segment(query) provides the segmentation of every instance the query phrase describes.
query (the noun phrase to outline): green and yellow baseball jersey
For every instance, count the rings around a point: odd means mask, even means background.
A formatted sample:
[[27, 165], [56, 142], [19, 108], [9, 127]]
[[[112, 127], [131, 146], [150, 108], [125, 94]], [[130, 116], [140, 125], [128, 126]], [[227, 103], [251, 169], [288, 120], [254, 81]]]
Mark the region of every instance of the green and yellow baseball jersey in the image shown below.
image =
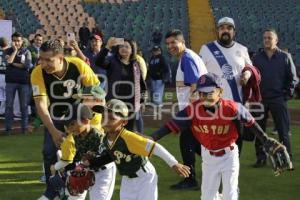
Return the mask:
[[97, 129], [92, 128], [89, 133], [85, 136], [83, 137], [79, 135], [74, 136], [71, 132], [68, 135], [63, 142], [61, 146], [61, 150], [62, 154], [61, 160], [70, 163], [77, 162], [81, 160], [83, 155], [87, 152], [90, 151], [97, 152], [101, 141], [103, 136], [101, 135]]
[[76, 150], [76, 154], [74, 158], [74, 161], [77, 162], [81, 160], [84, 154], [88, 152], [88, 151], [97, 152], [101, 141], [102, 141], [102, 137], [103, 137], [97, 129], [93, 128], [92, 128], [89, 133], [85, 136], [83, 137], [80, 135], [78, 135], [74, 136], [75, 146]]
[[72, 104], [77, 100], [72, 98], [72, 95], [77, 93], [82, 86], [86, 86], [99, 85], [99, 81], [97, 77], [89, 66], [85, 62], [78, 58], [74, 57], [65, 58], [67, 65], [67, 69], [65, 73], [62, 77], [58, 77], [54, 74], [48, 74], [42, 69], [41, 65], [36, 66], [32, 72], [31, 77], [31, 83], [33, 92], [33, 96], [36, 98], [41, 96], [45, 96], [48, 98], [48, 102], [50, 106], [49, 109], [51, 112], [52, 116], [61, 117], [65, 112], [70, 104]]
[[102, 115], [102, 114], [94, 112], [94, 116], [92, 120], [91, 121], [91, 126], [101, 132], [105, 132], [104, 131], [101, 125]]
[[70, 163], [72, 163], [74, 159], [76, 152], [75, 142], [74, 139], [73, 134], [69, 133], [61, 145], [61, 151], [62, 153], [61, 160]]
[[146, 162], [148, 157], [150, 157], [152, 153], [156, 143], [153, 141], [142, 136], [132, 132], [125, 129], [123, 129], [117, 137], [116, 140], [111, 143], [111, 145], [106, 136], [104, 139], [104, 144], [110, 152], [114, 160], [119, 171], [120, 175], [125, 175], [129, 177], [136, 177], [136, 173]]

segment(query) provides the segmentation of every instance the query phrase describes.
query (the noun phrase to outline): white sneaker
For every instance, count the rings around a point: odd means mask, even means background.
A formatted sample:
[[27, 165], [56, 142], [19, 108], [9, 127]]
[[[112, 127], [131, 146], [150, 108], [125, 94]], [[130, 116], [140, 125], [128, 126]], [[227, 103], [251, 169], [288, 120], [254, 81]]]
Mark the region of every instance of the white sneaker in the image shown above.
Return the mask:
[[41, 196], [41, 197], [36, 200], [50, 200], [44, 195]]

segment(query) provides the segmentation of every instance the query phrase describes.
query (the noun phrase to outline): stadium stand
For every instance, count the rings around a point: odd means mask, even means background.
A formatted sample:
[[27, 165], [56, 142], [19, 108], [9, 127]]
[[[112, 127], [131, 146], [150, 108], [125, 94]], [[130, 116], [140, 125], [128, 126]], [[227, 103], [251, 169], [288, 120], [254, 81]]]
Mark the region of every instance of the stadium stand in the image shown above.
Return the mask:
[[39, 22], [31, 10], [27, 3], [23, 0], [0, 0], [0, 5], [3, 9], [6, 14], [6, 19], [12, 20], [15, 27], [16, 31], [22, 32], [24, 36], [29, 36], [29, 34], [35, 32], [38, 28], [42, 27], [41, 26]]
[[267, 27], [273, 27], [278, 31], [280, 40], [278, 45], [282, 48], [288, 48], [293, 56], [297, 66], [300, 66], [300, 37], [296, 37], [300, 34], [300, 22], [297, 17], [300, 12], [300, 5], [298, 0], [291, 0], [287, 1], [277, 0], [267, 0], [263, 2], [259, 0], [245, 0], [242, 5], [239, 1], [231, 0], [209, 0], [205, 1], [193, 0], [184, 1], [180, 0], [123, 0], [0, 0], [0, 6], [3, 10], [7, 19], [12, 19], [16, 30], [31, 38], [33, 34], [40, 33], [47, 36], [46, 38], [61, 36], [65, 36], [67, 32], [71, 31], [77, 33], [83, 22], [88, 22], [88, 26], [91, 30], [97, 24], [103, 31], [105, 36], [128, 37], [136, 40], [147, 56], [151, 45], [151, 35], [155, 27], [159, 27], [163, 34], [171, 28], [177, 28], [182, 29], [188, 44], [197, 52], [202, 44], [215, 38], [214, 29], [214, 22], [223, 16], [228, 16], [234, 18], [237, 28], [237, 40], [248, 47], [250, 51], [257, 51], [262, 45], [261, 32]]
[[45, 38], [51, 38], [59, 36], [65, 36], [67, 32], [73, 32], [77, 33], [83, 22], [87, 22], [90, 29], [95, 27], [96, 24], [100, 26], [106, 36], [126, 37], [135, 39], [146, 54], [151, 48], [151, 35], [155, 27], [159, 27], [163, 35], [171, 28], [178, 28], [183, 30], [187, 43], [189, 43], [189, 26], [187, 2], [180, 0], [166, 0], [162, 1], [158, 0], [87, 0], [83, 1], [79, 0], [0, 0], [0, 4], [4, 9], [5, 13], [13, 13], [15, 16], [13, 20], [17, 30], [21, 32], [26, 36], [32, 38], [35, 33], [39, 33], [46, 36]]
[[189, 28], [187, 6], [187, 2], [180, 0], [152, 0], [134, 1], [110, 0], [106, 1], [100, 0], [89, 0], [82, 3], [85, 11], [95, 18], [96, 22], [103, 30], [105, 35], [110, 36], [134, 38], [139, 44], [146, 55], [151, 47], [151, 35], [155, 27], [159, 27], [162, 33], [164, 34], [171, 28], [178, 28], [183, 30], [185, 38], [189, 38]]
[[77, 33], [80, 28], [84, 22], [87, 22], [88, 27], [91, 28], [95, 26], [95, 22], [94, 19], [84, 12], [83, 8], [79, 0], [51, 0], [53, 1], [45, 0], [25, 0], [26, 2], [31, 8], [43, 26], [43, 29], [39, 29], [35, 32], [45, 35], [49, 38], [51, 38], [59, 36], [66, 37], [67, 32], [73, 32]]
[[247, 0], [240, 4], [240, 1], [232, 0], [210, 0], [210, 3], [213, 10], [213, 14], [216, 20], [223, 16], [227, 16], [232, 17], [235, 21], [237, 29], [237, 40], [248, 47], [250, 51], [256, 51], [262, 47], [262, 31], [268, 27], [273, 27], [278, 31], [279, 37], [279, 46], [283, 49], [287, 48], [292, 55], [297, 66], [300, 66], [300, 38], [298, 37], [300, 33], [300, 23], [299, 19], [300, 7], [299, 0], [290, 0], [286, 1], [278, 0], [267, 0], [262, 2], [261, 0]]

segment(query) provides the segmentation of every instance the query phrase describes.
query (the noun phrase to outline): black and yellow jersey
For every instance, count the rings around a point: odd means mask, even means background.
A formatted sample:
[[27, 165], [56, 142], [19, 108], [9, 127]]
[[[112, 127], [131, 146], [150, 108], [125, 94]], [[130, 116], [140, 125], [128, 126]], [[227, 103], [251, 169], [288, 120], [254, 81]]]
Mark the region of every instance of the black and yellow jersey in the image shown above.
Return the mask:
[[142, 136], [132, 132], [125, 129], [123, 129], [115, 140], [116, 141], [110, 142], [105, 136], [104, 141], [105, 148], [109, 150], [119, 171], [120, 175], [125, 175], [129, 177], [136, 177], [136, 173], [146, 162], [148, 158], [147, 157], [151, 156], [156, 143], [153, 141]]
[[65, 73], [62, 77], [58, 77], [53, 74], [48, 74], [42, 69], [41, 65], [36, 66], [32, 72], [31, 77], [31, 82], [33, 93], [34, 99], [45, 95], [48, 99], [49, 107], [49, 111], [53, 118], [59, 118], [63, 115], [70, 105], [72, 105], [76, 100], [72, 98], [72, 95], [77, 93], [81, 87], [86, 86], [99, 85], [99, 81], [97, 77], [89, 66], [85, 62], [78, 58], [74, 57], [66, 57], [65, 60], [67, 64], [67, 69]]

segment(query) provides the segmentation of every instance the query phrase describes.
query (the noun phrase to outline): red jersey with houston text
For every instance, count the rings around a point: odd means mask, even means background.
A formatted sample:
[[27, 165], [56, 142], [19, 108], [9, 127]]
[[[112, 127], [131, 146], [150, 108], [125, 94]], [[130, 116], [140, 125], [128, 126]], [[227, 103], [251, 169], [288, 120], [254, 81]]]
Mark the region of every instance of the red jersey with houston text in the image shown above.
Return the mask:
[[234, 143], [238, 137], [238, 133], [237, 128], [235, 122], [237, 120], [241, 122], [245, 123], [245, 126], [250, 126], [254, 123], [254, 119], [246, 108], [242, 105], [233, 101], [229, 100], [220, 99], [219, 106], [215, 110], [215, 112], [212, 112], [206, 109], [201, 104], [200, 100], [194, 102], [186, 108], [187, 115], [192, 119], [191, 127], [193, 134], [197, 141], [203, 145], [206, 148], [210, 150], [216, 150], [224, 148], [229, 146]]

